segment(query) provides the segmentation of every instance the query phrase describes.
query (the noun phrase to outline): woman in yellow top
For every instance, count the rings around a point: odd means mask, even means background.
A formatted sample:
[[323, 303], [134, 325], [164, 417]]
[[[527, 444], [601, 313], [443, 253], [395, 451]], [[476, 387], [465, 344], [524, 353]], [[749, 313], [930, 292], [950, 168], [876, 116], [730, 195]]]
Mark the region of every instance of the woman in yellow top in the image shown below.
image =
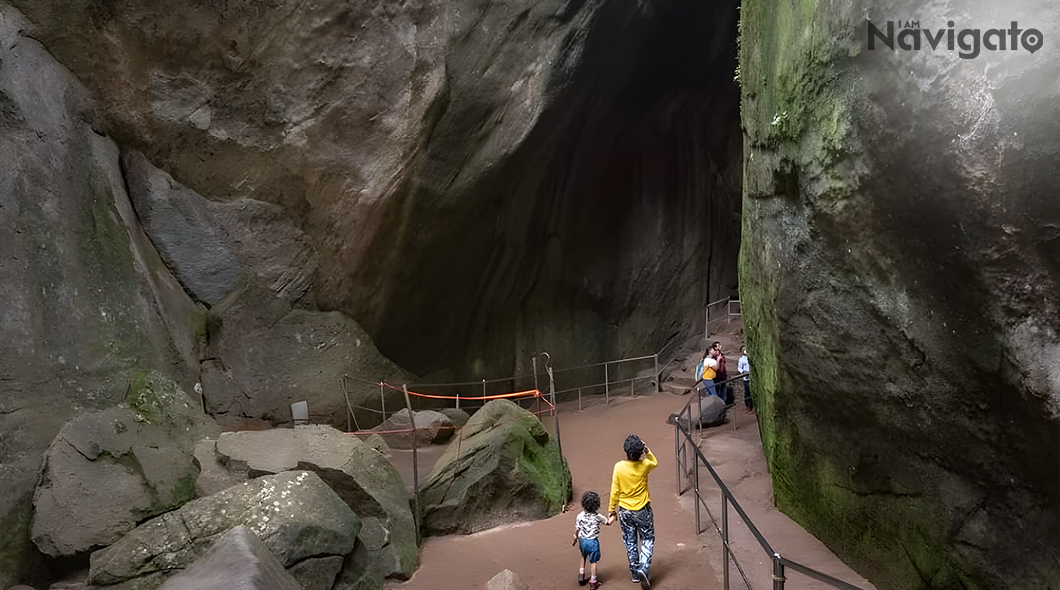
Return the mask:
[[609, 507], [609, 523], [617, 516], [620, 526], [634, 583], [638, 581], [645, 590], [650, 587], [649, 574], [654, 542], [654, 525], [648, 487], [648, 475], [658, 464], [656, 458], [637, 435], [628, 435], [623, 446], [628, 459], [616, 463], [613, 473]]

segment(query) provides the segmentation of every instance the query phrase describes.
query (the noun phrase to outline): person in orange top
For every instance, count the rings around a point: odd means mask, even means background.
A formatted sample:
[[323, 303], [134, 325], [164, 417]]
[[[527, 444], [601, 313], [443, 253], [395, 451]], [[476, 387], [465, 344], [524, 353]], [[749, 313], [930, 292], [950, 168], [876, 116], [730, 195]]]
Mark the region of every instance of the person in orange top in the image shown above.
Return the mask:
[[618, 517], [634, 583], [639, 582], [644, 590], [650, 587], [649, 575], [654, 543], [654, 525], [648, 486], [648, 475], [658, 464], [656, 458], [638, 436], [631, 434], [624, 440], [624, 450], [628, 458], [615, 464], [613, 474], [609, 505], [609, 522]]

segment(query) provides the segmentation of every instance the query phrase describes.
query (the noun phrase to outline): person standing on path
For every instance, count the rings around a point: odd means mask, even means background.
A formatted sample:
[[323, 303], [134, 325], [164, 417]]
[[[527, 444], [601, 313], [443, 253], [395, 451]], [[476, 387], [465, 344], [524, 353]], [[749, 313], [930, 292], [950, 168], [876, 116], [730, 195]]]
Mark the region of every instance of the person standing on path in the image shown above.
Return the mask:
[[745, 413], [751, 413], [753, 410], [753, 401], [751, 393], [749, 378], [749, 361], [745, 347], [741, 347], [741, 355], [738, 361], [738, 371], [743, 374], [744, 395]]
[[628, 459], [616, 463], [613, 473], [609, 505], [609, 519], [617, 516], [619, 522], [633, 580], [640, 583], [643, 590], [650, 588], [649, 574], [655, 538], [653, 513], [651, 508], [648, 485], [648, 475], [658, 464], [656, 458], [637, 435], [631, 434], [625, 439], [623, 447]]

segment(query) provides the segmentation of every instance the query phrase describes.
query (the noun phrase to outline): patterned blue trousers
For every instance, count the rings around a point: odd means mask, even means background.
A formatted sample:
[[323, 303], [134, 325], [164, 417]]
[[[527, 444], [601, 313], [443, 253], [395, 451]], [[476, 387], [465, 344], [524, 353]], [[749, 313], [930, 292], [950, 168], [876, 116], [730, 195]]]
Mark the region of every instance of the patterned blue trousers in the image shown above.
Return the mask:
[[633, 511], [618, 507], [618, 517], [624, 544], [626, 549], [631, 572], [635, 581], [638, 569], [647, 573], [651, 564], [655, 535], [654, 530], [653, 513], [650, 504], [639, 510]]

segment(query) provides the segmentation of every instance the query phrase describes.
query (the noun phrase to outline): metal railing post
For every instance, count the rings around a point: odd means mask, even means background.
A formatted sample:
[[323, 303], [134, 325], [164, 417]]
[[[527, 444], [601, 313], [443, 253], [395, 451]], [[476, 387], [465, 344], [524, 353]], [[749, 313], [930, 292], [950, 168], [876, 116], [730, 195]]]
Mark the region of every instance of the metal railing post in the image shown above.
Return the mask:
[[460, 394], [458, 389], [455, 395], [455, 407], [458, 411], [460, 408]]
[[681, 494], [681, 474], [680, 451], [680, 447], [681, 443], [680, 439], [681, 433], [678, 416], [675, 420], [675, 472], [676, 482], [675, 495], [680, 496]]
[[693, 454], [694, 469], [693, 472], [693, 484], [695, 492], [695, 502], [696, 506], [695, 515], [695, 524], [697, 537], [701, 532], [701, 521], [700, 512], [701, 498], [699, 486], [699, 462], [697, 457]]
[[729, 547], [728, 522], [728, 517], [727, 513], [728, 507], [728, 499], [725, 494], [724, 490], [721, 490], [722, 500], [721, 518], [722, 522], [722, 535], [723, 561], [724, 565], [723, 570], [723, 586], [724, 590], [729, 590], [729, 559], [730, 551]]
[[773, 590], [784, 590], [785, 584], [785, 577], [784, 565], [782, 564], [780, 554], [774, 553], [772, 561], [773, 561]]

